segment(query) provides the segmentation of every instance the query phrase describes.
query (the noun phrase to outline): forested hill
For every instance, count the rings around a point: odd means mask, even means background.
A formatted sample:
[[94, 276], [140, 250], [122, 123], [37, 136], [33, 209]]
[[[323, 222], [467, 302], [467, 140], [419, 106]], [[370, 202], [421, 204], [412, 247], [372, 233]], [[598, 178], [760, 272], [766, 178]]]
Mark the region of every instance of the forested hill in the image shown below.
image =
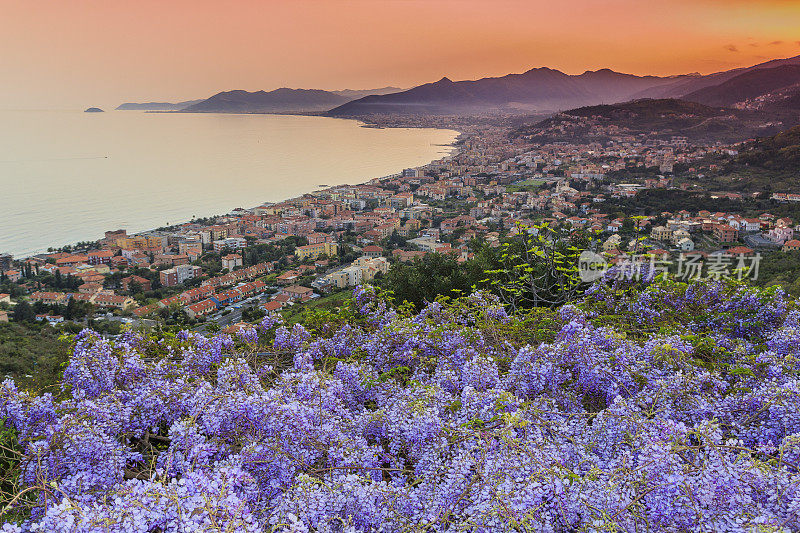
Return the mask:
[[635, 135], [669, 139], [673, 136], [684, 136], [697, 141], [720, 141], [735, 142], [743, 140], [757, 131], [763, 131], [764, 118], [754, 113], [707, 106], [702, 104], [675, 99], [644, 99], [618, 104], [583, 107], [565, 111], [539, 122], [520, 126], [512, 135], [525, 137], [536, 142], [583, 142], [608, 139], [612, 135]]
[[772, 170], [795, 172], [800, 182], [800, 125], [774, 136], [758, 139], [747, 146], [736, 160], [740, 163]]

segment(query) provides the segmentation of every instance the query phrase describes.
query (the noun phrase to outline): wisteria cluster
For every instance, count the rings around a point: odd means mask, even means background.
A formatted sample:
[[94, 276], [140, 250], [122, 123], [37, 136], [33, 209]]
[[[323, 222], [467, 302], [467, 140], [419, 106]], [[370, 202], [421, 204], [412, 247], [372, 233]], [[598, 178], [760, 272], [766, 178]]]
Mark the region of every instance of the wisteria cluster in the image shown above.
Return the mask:
[[[800, 530], [800, 314], [779, 291], [763, 291], [730, 282], [686, 284], [655, 280], [633, 290], [602, 281], [581, 301], [554, 311], [552, 343], [517, 342], [534, 324], [530, 317], [508, 316], [496, 298], [482, 292], [450, 303], [434, 302], [413, 317], [394, 310], [370, 286], [357, 289], [353, 299], [361, 318], [320, 336], [270, 315], [256, 328], [210, 338], [188, 332], [159, 341], [126, 334], [112, 343], [87, 330], [79, 335], [63, 380], [64, 399], [19, 392], [11, 380], [1, 384], [0, 415], [15, 430], [22, 448], [21, 481], [26, 493], [4, 510], [6, 518], [23, 505], [30, 506], [21, 521], [5, 523], [2, 532], [88, 532], [289, 531], [296, 532], [493, 531], [568, 532], [726, 531], [785, 532]], [[267, 373], [262, 366], [265, 354], [279, 354]]]

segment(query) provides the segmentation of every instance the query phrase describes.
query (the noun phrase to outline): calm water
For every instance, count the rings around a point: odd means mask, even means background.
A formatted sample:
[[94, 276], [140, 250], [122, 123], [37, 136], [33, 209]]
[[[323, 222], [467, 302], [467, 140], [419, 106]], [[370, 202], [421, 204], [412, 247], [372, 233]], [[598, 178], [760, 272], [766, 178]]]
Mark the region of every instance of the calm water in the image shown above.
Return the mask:
[[448, 154], [457, 133], [449, 130], [364, 128], [354, 121], [317, 117], [260, 115], [169, 114], [122, 111], [87, 113], [80, 111], [0, 111], [0, 251], [22, 256], [78, 241], [99, 239], [106, 230], [124, 228], [134, 232], [186, 221], [195, 216], [223, 214], [237, 207], [252, 207], [266, 201], [277, 201], [315, 190], [320, 185], [353, 184], [423, 164]]

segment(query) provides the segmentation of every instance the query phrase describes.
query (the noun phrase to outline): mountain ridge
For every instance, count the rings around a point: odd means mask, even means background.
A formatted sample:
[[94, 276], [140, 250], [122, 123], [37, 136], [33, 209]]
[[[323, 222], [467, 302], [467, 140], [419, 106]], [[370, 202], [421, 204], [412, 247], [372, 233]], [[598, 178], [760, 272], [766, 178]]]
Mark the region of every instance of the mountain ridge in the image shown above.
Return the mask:
[[187, 113], [209, 112], [216, 113], [266, 113], [323, 111], [330, 108], [347, 102], [348, 98], [329, 91], [314, 89], [293, 89], [284, 87], [270, 91], [258, 91], [250, 92], [238, 89], [229, 91], [222, 91], [200, 102], [179, 111]]
[[185, 108], [189, 106], [204, 101], [201, 99], [197, 99], [179, 102], [157, 102], [153, 101], [149, 102], [125, 102], [116, 107], [115, 110], [129, 110], [152, 111], [177, 111]]
[[722, 84], [745, 74], [752, 73], [751, 77], [770, 77], [772, 69], [800, 65], [800, 56], [773, 60], [753, 66], [705, 75], [688, 74], [665, 77], [648, 75], [642, 76], [617, 72], [607, 68], [572, 75], [547, 67], [535, 67], [524, 72], [471, 80], [453, 81], [447, 77], [403, 91], [386, 95], [372, 95], [348, 102], [328, 111], [328, 116], [359, 116], [379, 114], [429, 114], [433, 115], [466, 114], [490, 111], [523, 111], [550, 112], [593, 105], [618, 103], [645, 98], [680, 98], [688, 94]]

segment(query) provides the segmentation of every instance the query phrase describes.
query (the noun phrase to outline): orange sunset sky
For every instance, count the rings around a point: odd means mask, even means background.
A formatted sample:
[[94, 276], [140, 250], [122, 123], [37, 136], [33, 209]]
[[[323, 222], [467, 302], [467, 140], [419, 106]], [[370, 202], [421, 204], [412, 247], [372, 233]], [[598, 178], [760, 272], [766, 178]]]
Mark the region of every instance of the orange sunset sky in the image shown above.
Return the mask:
[[535, 66], [549, 66], [572, 74], [605, 67], [637, 74], [707, 73], [761, 62], [768, 59], [800, 55], [800, 0], [268, 0], [158, 0], [0, 0], [0, 108], [114, 106], [123, 101], [178, 100], [204, 97], [227, 89], [270, 90], [281, 86], [324, 89], [369, 88], [390, 85], [408, 87], [447, 76], [455, 80], [522, 72]]

